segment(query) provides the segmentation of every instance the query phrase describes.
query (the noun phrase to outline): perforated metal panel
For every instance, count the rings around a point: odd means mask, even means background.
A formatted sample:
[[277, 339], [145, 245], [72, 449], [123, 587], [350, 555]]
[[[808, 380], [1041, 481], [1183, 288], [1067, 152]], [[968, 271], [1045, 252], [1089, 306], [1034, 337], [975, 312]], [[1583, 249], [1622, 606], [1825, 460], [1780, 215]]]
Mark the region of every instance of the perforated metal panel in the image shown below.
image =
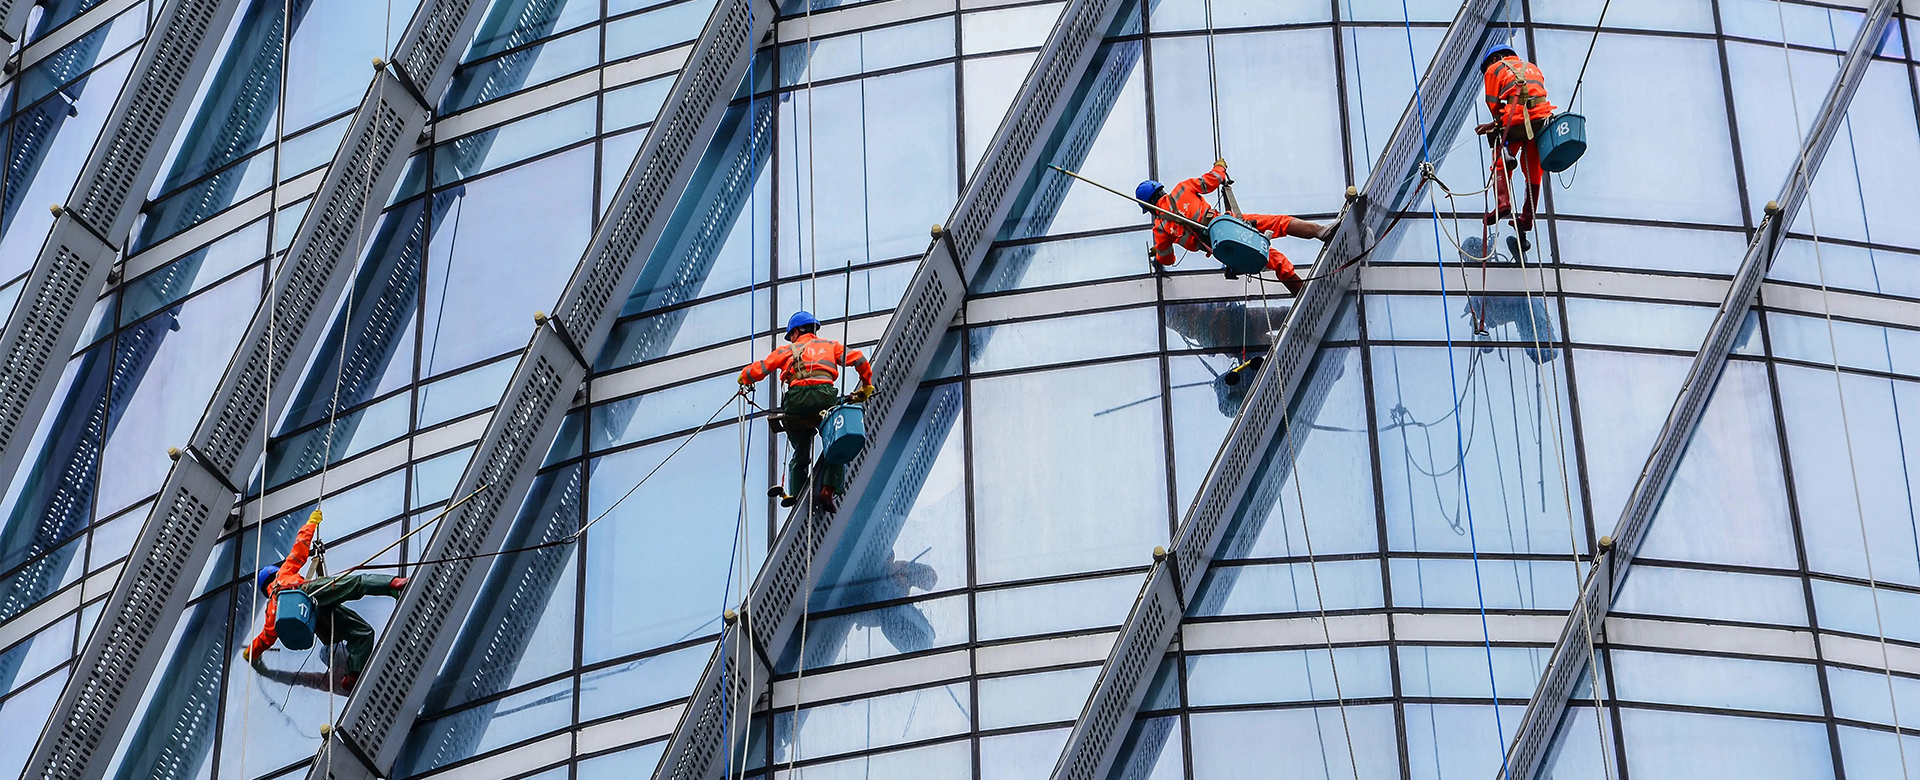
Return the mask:
[[[19, 302], [0, 339], [0, 484], [9, 484], [26, 454], [33, 426], [44, 415], [62, 370], [106, 281], [116, 255], [138, 213], [141, 198], [152, 186], [168, 144], [183, 122], [193, 90], [205, 76], [222, 33], [238, 5], [238, 0], [184, 0], [166, 5], [147, 40], [72, 191], [78, 196], [66, 204], [33, 266]], [[30, 3], [0, 7], [0, 21], [13, 31], [11, 9], [18, 7], [21, 25]]]
[[1591, 658], [1596, 636], [1610, 611], [1615, 590], [1623, 585], [1640, 544], [1674, 476], [1687, 445], [1699, 424], [1733, 346], [1785, 234], [1801, 206], [1886, 29], [1898, 0], [1876, 0], [1870, 8], [1834, 79], [1796, 158], [1805, 162], [1792, 168], [1774, 201], [1781, 209], [1768, 217], [1752, 240], [1665, 422], [1652, 447], [1613, 531], [1614, 545], [1588, 577], [1575, 610], [1571, 612], [1504, 761], [1513, 777], [1534, 778], [1547, 754], [1571, 696]]
[[[1284, 406], [1292, 401], [1344, 294], [1358, 276], [1357, 266], [1310, 282], [1294, 306], [1250, 392], [1176, 534], [1170, 555], [1156, 562], [1053, 772], [1055, 780], [1098, 780], [1106, 777], [1146, 692], [1154, 670], [1170, 645], [1186, 603], [1194, 596], [1219, 547], [1227, 522], [1249, 499], [1263, 473], [1287, 464], [1263, 464], [1263, 458], [1295, 444], [1286, 442]], [[1433, 127], [1452, 128], [1464, 121], [1466, 103], [1457, 97], [1478, 80], [1472, 57], [1478, 52], [1500, 0], [1480, 0], [1463, 5], [1421, 85], [1426, 124], [1411, 104], [1387, 144], [1359, 201], [1349, 208], [1313, 268], [1339, 268], [1372, 244], [1390, 212], [1381, 203], [1403, 203], [1419, 191], [1420, 179], [1415, 176], [1425, 134]], [[1407, 179], [1416, 182], [1410, 191], [1402, 186]]]
[[[561, 298], [554, 320], [576, 338], [584, 355], [598, 354], [625, 297], [664, 230], [670, 210], [691, 179], [703, 150], [715, 133], [729, 98], [745, 74], [751, 52], [771, 23], [774, 9], [758, 0], [725, 0], [717, 5], [654, 126]], [[324, 745], [309, 777], [370, 778], [389, 773], [437, 671], [444, 662], [489, 568], [484, 560], [459, 560], [424, 568], [405, 593], [334, 733], [338, 736]], [[474, 496], [436, 530], [424, 557], [453, 558], [498, 549], [587, 371], [552, 325], [538, 327], [470, 463], [457, 484], [456, 495]], [[366, 767], [362, 755], [378, 766]]]
[[[292, 368], [305, 363], [346, 283], [370, 224], [398, 180], [405, 157], [429, 116], [390, 69], [377, 72], [294, 238], [266, 303], [257, 309], [199, 424], [163, 487], [128, 569], [141, 575], [120, 578], [101, 625], [150, 620], [143, 631], [95, 631], [53, 714], [61, 730], [43, 735], [28, 770], [44, 778], [99, 778], [131, 714], [140, 686], [127, 687], [125, 680], [144, 680], [153, 672], [191, 584], [187, 579], [200, 573], [236, 496], [224, 486], [243, 482], [260, 452], [264, 409], [283, 409], [299, 377]], [[453, 1], [422, 10], [402, 41], [451, 48], [442, 38], [449, 35], [463, 42], [478, 22], [478, 4]], [[422, 35], [419, 29], [440, 5], [461, 9], [466, 16], [450, 31], [442, 13], [435, 35]], [[448, 75], [422, 85], [432, 95], [444, 91]], [[117, 151], [97, 161], [124, 167], [129, 164]], [[90, 201], [103, 210], [114, 201], [105, 191]], [[208, 29], [225, 29], [231, 6], [226, 17], [209, 20]], [[186, 100], [174, 100], [176, 111], [184, 113]], [[146, 51], [142, 57], [159, 57], [162, 52]], [[199, 83], [197, 77], [171, 86]], [[137, 208], [137, 200], [118, 207]]]
[[[1007, 218], [1018, 183], [1031, 177], [1045, 139], [1054, 134], [1073, 86], [1087, 70], [1103, 33], [1113, 24], [1119, 0], [1078, 0], [1068, 5], [946, 225], [949, 234], [932, 242], [876, 350], [875, 396], [867, 403], [868, 446], [847, 466], [848, 486], [842, 507], [855, 507], [878, 476], [863, 466], [901, 432], [901, 417], [942, 336], [957, 314], [966, 292], [965, 279], [978, 271], [998, 226]], [[781, 530], [767, 561], [747, 595], [747, 613], [757, 616], [751, 633], [758, 648], [783, 648], [799, 622], [804, 601], [798, 597], [814, 587], [819, 562], [834, 553], [844, 534], [846, 510], [839, 514], [796, 512]], [[717, 656], [710, 661], [661, 762], [657, 777], [678, 780], [707, 780], [721, 774], [725, 752], [710, 724], [728, 666]]]

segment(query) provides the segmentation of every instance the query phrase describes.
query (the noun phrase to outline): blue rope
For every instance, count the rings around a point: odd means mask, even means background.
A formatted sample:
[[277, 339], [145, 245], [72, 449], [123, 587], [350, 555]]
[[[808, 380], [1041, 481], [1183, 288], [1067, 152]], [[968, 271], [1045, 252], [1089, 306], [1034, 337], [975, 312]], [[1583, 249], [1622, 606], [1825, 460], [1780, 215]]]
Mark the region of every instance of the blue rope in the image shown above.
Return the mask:
[[[1496, 745], [1501, 754], [1502, 777], [1512, 780], [1505, 747], [1505, 731], [1499, 708], [1499, 701], [1477, 542], [1471, 505], [1470, 483], [1465, 468], [1464, 433], [1459, 414], [1453, 416], [1456, 432], [1456, 450], [1473, 564], [1478, 608], [1483, 631], [1483, 646], [1487, 657], [1490, 691], [1494, 700], [1493, 710], [1496, 726]], [[1459, 394], [1450, 319], [1444, 256], [1441, 251], [1440, 220], [1436, 204], [1430, 199], [1430, 209], [1435, 243], [1436, 267], [1440, 280], [1441, 306], [1451, 393], [1456, 399]], [[1406, 0], [1402, 0], [1403, 22], [1409, 55], [1410, 71], [1414, 76], [1416, 115], [1421, 135], [1423, 162], [1432, 163], [1426, 118], [1420, 88], [1419, 70], [1411, 31], [1410, 12]], [[1427, 186], [1423, 181], [1414, 192]]]

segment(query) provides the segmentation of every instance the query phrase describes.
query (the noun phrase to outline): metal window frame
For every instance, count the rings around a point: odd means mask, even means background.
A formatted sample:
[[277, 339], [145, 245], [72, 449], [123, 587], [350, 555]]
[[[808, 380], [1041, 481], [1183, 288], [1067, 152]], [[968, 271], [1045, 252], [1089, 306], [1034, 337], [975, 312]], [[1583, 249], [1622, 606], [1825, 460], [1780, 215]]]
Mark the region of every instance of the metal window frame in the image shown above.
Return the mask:
[[[592, 365], [587, 361], [605, 344], [623, 302], [667, 228], [671, 212], [691, 180], [777, 10], [764, 0], [727, 0], [716, 5], [664, 105], [563, 294], [553, 317], [535, 316], [536, 329], [453, 495], [474, 497], [447, 518], [427, 546], [424, 559], [458, 558], [499, 549]], [[308, 778], [367, 779], [389, 776], [423, 704], [492, 568], [485, 560], [466, 558], [423, 568], [403, 595], [369, 665], [309, 771]]]
[[[370, 231], [434, 109], [424, 96], [442, 93], [487, 4], [478, 0], [437, 0], [418, 9], [392, 58], [377, 70], [270, 288], [269, 297], [258, 307], [191, 439], [183, 449], [168, 452], [176, 460], [97, 625], [86, 644], [27, 765], [28, 778], [102, 778], [146, 682], [158, 664], [192, 588], [260, 455], [267, 408], [284, 408], [301, 376], [296, 369], [312, 352]], [[109, 196], [90, 193], [67, 212], [88, 220], [122, 204]], [[66, 234], [90, 234], [87, 223], [71, 222]], [[185, 114], [187, 100], [169, 100], [172, 110]]]
[[[938, 229], [876, 350], [876, 393], [866, 406], [869, 445], [847, 466], [849, 481], [840, 511], [796, 511], [782, 529], [735, 619], [727, 622], [715, 652], [689, 699], [654, 776], [661, 780], [711, 780], [723, 772], [726, 740], [746, 736], [752, 707], [729, 706], [738, 702], [759, 702], [770, 689], [772, 657], [783, 649], [801, 621], [805, 594], [814, 588], [820, 572], [813, 564], [822, 554], [831, 557], [868, 488], [885, 485], [893, 476], [862, 467], [892, 449], [896, 438], [924, 435], [924, 426], [906, 418], [920, 380], [964, 302], [969, 279], [979, 270], [999, 228], [1024, 194], [1079, 84], [1113, 25], [1124, 0], [1075, 0], [1064, 9], [944, 227]], [[739, 668], [741, 657], [749, 658], [750, 670]]]
[[1654, 442], [1611, 536], [1611, 546], [1603, 539], [1595, 566], [1591, 569], [1531, 699], [1497, 777], [1534, 778], [1547, 761], [1572, 695], [1588, 664], [1618, 590], [1624, 585], [1638, 548], [1673, 479], [1689, 443], [1700, 422], [1747, 315], [1753, 306], [1777, 251], [1787, 235], [1876, 50], [1898, 0], [1876, 0], [1868, 10], [1800, 149], [1795, 168], [1790, 171], [1775, 200], [1770, 202], [1660, 432]]
[[1054, 780], [1098, 780], [1108, 774], [1185, 613], [1218, 550], [1233, 512], [1258, 498], [1257, 483], [1274, 468], [1286, 469], [1285, 462], [1263, 469], [1261, 460], [1286, 434], [1282, 409], [1308, 379], [1308, 369], [1342, 298], [1359, 278], [1358, 266], [1347, 267], [1353, 259], [1389, 240], [1393, 215], [1412, 207], [1427, 183], [1420, 174], [1428, 155], [1427, 140], [1434, 132], [1459, 127], [1471, 113], [1478, 97], [1478, 59], [1505, 0], [1468, 0], [1458, 12], [1420, 82], [1418, 101], [1410, 101], [1359, 196], [1352, 200], [1313, 269], [1340, 269], [1310, 282], [1297, 301], [1176, 534], [1171, 550], [1156, 552], [1155, 561], [1053, 771]]
[[164, 161], [169, 144], [180, 131], [197, 88], [205, 78], [223, 36], [239, 6], [239, 0], [190, 0], [165, 6], [152, 28], [72, 191], [62, 204], [54, 204], [55, 220], [0, 336], [0, 484], [10, 484], [23, 461], [88, 319]]

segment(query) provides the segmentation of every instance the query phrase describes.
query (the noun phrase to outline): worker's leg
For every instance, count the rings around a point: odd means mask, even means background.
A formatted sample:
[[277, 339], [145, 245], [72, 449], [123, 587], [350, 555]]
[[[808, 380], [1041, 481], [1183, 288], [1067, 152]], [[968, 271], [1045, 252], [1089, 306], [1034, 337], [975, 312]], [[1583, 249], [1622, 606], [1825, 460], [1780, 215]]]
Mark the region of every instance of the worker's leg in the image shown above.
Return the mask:
[[[1287, 215], [1246, 214], [1245, 218], [1253, 227], [1272, 238], [1287, 236], [1295, 223], [1295, 219]], [[1275, 272], [1286, 287], [1296, 295], [1305, 287], [1297, 274], [1294, 267], [1285, 254], [1276, 249], [1270, 248], [1267, 268]]]
[[375, 632], [372, 626], [356, 612], [343, 605], [321, 611], [316, 617], [316, 637], [329, 646], [331, 670], [339, 676], [341, 688], [350, 689], [369, 661], [375, 645]]
[[788, 491], [790, 495], [798, 495], [807, 482], [813, 455], [811, 449], [820, 420], [820, 413], [833, 406], [837, 399], [836, 389], [830, 383], [789, 388], [783, 402], [784, 424], [793, 452], [789, 467]]
[[312, 580], [304, 588], [314, 600], [316, 605], [322, 607], [333, 606], [367, 596], [378, 596], [397, 597], [400, 589], [394, 584], [401, 579], [383, 574], [366, 573], [362, 574], [350, 574]]
[[1490, 177], [1497, 204], [1493, 211], [1488, 212], [1483, 219], [1484, 224], [1491, 225], [1500, 219], [1511, 216], [1511, 202], [1510, 189], [1511, 165], [1508, 160], [1504, 143], [1500, 134], [1489, 135], [1492, 160]]
[[1531, 232], [1544, 179], [1544, 172], [1537, 143], [1530, 141], [1524, 141], [1519, 144], [1520, 165], [1523, 172], [1527, 189], [1522, 209], [1516, 225], [1518, 232]]

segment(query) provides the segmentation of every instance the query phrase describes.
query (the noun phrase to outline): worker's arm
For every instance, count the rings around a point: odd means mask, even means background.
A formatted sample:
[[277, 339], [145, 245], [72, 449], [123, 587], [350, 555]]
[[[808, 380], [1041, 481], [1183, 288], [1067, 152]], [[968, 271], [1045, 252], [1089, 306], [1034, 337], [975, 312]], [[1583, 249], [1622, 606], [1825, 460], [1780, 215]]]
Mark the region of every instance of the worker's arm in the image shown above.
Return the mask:
[[295, 575], [304, 568], [311, 554], [311, 546], [319, 524], [323, 517], [317, 508], [310, 516], [309, 520], [298, 532], [294, 543], [280, 569], [280, 577], [287, 577], [290, 573]]
[[1197, 192], [1203, 195], [1212, 193], [1223, 183], [1227, 180], [1227, 168], [1224, 160], [1219, 160], [1209, 172], [1195, 179], [1191, 179], [1184, 183], [1193, 186]]
[[787, 349], [776, 349], [765, 358], [750, 364], [745, 367], [739, 377], [739, 384], [743, 386], [750, 386], [767, 377], [773, 372], [783, 367], [790, 354]]
[[1156, 219], [1152, 232], [1152, 241], [1149, 251], [1150, 261], [1165, 266], [1171, 266], [1177, 261], [1172, 249], [1174, 240], [1171, 234], [1163, 228], [1161, 220]]
[[860, 350], [846, 350], [844, 356], [844, 365], [854, 368], [860, 376], [862, 387], [871, 386], [873, 382], [873, 371], [870, 363]]

